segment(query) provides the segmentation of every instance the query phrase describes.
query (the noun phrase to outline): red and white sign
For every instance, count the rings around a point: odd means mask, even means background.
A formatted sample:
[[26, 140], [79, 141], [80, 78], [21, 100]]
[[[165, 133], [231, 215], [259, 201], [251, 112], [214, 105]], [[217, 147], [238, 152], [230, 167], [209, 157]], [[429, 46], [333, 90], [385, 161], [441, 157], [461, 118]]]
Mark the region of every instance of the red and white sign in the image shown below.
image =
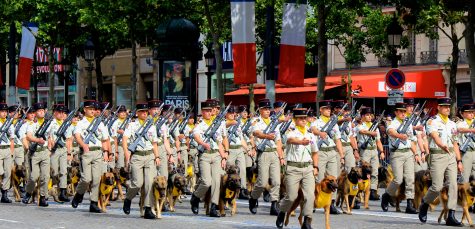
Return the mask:
[[36, 43], [36, 39], [35, 36], [38, 31], [38, 25], [31, 23], [26, 26], [22, 26], [22, 36], [20, 54], [18, 72], [16, 84], [17, 87], [27, 90], [30, 88], [30, 83], [31, 69], [33, 61], [33, 57]]

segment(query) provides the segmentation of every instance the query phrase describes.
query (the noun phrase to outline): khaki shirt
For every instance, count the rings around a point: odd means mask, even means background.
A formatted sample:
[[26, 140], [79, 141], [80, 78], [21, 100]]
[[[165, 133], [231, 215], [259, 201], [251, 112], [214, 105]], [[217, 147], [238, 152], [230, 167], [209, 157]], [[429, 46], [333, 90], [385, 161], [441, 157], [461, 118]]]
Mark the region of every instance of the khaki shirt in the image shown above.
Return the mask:
[[[409, 124], [409, 128], [408, 128], [406, 133], [402, 133], [402, 134], [406, 134], [408, 137], [408, 138], [405, 142], [401, 140], [400, 141], [398, 148], [399, 149], [406, 149], [411, 148], [411, 143], [417, 141], [417, 137], [414, 135], [413, 126]], [[396, 138], [394, 138], [389, 135], [389, 130], [392, 129], [396, 131], [396, 133], [398, 129], [402, 123], [399, 119], [395, 118], [388, 127], [387, 130], [390, 145], [398, 139]]]
[[[48, 135], [51, 139], [52, 137], [53, 142], [56, 142], [57, 138], [57, 133], [60, 127], [63, 122], [59, 120], [56, 119], [52, 121], [48, 130]], [[67, 132], [66, 130], [65, 134]]]
[[[229, 143], [231, 146], [242, 145], [242, 141], [244, 138], [243, 133], [240, 125], [239, 127], [238, 125], [235, 136], [228, 136], [228, 139]], [[235, 127], [234, 126], [234, 125], [228, 127], [226, 132]]]
[[380, 133], [378, 129], [376, 129], [377, 135], [373, 140], [370, 136], [363, 134], [360, 133], [361, 130], [369, 130], [372, 123], [370, 121], [369, 125], [364, 122], [363, 123], [359, 125], [356, 127], [357, 139], [358, 144], [363, 144], [367, 139], [368, 141], [368, 146], [372, 147], [375, 146], [376, 146], [376, 141], [381, 139]]
[[[137, 151], [146, 151], [153, 150], [153, 146], [152, 143], [158, 143], [159, 141], [157, 134], [155, 125], [152, 125], [148, 130], [146, 134], [148, 138], [148, 140], [144, 138], [142, 139], [144, 143], [144, 148], [139, 145], [137, 147]], [[140, 133], [139, 131], [140, 127], [145, 124], [145, 120], [143, 124], [140, 124], [139, 120], [135, 120], [134, 122], [131, 122], [124, 132], [124, 136], [130, 138], [130, 143], [132, 143], [135, 141], [136, 135]]]
[[[260, 118], [256, 120], [255, 124], [251, 127], [251, 131], [253, 134], [258, 131], [260, 131], [264, 132], [264, 131], [267, 127], [267, 125], [262, 118]], [[265, 148], [276, 148], [277, 146], [275, 142], [282, 139], [281, 138], [281, 137], [279, 129], [281, 124], [278, 124], [277, 128], [276, 128], [274, 133], [275, 135], [275, 139], [273, 140], [269, 140], [269, 143], [267, 147]], [[259, 146], [264, 139], [259, 139], [261, 138], [254, 137], [254, 140], [256, 144], [256, 146]]]
[[[462, 120], [456, 123], [457, 129], [466, 128], [466, 129], [470, 128], [470, 125], [468, 124], [466, 119]], [[470, 133], [458, 133], [458, 142], [462, 144], [464, 143], [466, 139], [466, 135]], [[475, 121], [474, 119], [473, 121]]]
[[440, 149], [437, 145], [434, 140], [430, 135], [431, 133], [436, 132], [438, 133], [440, 138], [441, 138], [442, 144], [446, 145], [450, 148], [451, 147], [453, 147], [453, 142], [457, 142], [458, 141], [457, 134], [458, 133], [457, 128], [455, 122], [454, 122], [449, 119], [446, 124], [439, 115], [435, 115], [432, 119], [428, 121], [427, 126], [427, 132], [429, 135], [429, 148], [431, 149], [440, 150]]
[[[14, 135], [14, 130], [13, 125], [14, 127], [13, 123], [9, 128], [6, 134], [8, 139], [9, 139], [8, 143], [2, 140], [0, 140], [0, 145], [4, 146], [5, 145], [10, 145], [10, 140], [12, 139], [13, 139], [15, 134]], [[5, 123], [1, 121], [0, 122], [0, 126], [1, 126]]]
[[[341, 139], [341, 133], [337, 124], [332, 128], [331, 133], [333, 138], [332, 139], [329, 135], [327, 138], [328, 138], [329, 145], [326, 145], [324, 142], [321, 146], [322, 148], [325, 147], [325, 148], [330, 147], [334, 147], [336, 146], [335, 141], [337, 139]], [[312, 128], [315, 127], [320, 131], [325, 125], [328, 122], [325, 122], [320, 116], [318, 119], [314, 121], [311, 125]], [[330, 121], [329, 119], [328, 123]]]
[[[35, 122], [33, 123], [27, 127], [26, 133], [29, 134], [30, 134], [35, 137], [36, 132], [37, 132], [41, 125], [39, 122]], [[49, 131], [53, 122], [52, 122], [48, 128], [45, 133], [45, 136], [46, 140], [48, 139], [50, 135]], [[38, 144], [38, 146], [42, 146], [47, 147], [48, 143], [48, 141], [44, 141], [46, 142], [42, 145]], [[44, 122], [47, 122], [47, 120], [44, 120]]]
[[298, 140], [309, 139], [311, 144], [304, 146], [305, 145], [287, 144], [286, 149], [286, 157], [287, 161], [296, 162], [312, 162], [312, 152], [318, 152], [317, 140], [315, 136], [311, 133], [307, 131], [303, 134], [297, 129], [290, 131], [287, 135], [287, 139], [294, 138]]
[[[103, 123], [101, 122], [98, 127], [96, 134], [93, 134], [92, 137], [96, 139], [96, 143], [93, 143], [91, 140], [88, 145], [90, 147], [102, 147], [102, 141], [108, 140], [109, 136], [109, 135], [108, 131]], [[83, 117], [78, 123], [73, 133], [78, 134], [79, 133], [83, 139], [85, 138], [87, 133], [86, 131], [90, 124], [86, 117]]]
[[[216, 150], [220, 149], [219, 148], [218, 143], [223, 141], [223, 133], [226, 132], [224, 126], [222, 125], [220, 125], [215, 133], [215, 137], [217, 141], [210, 139], [210, 141], [205, 143], [209, 143], [211, 147], [211, 149]], [[202, 141], [206, 140], [204, 134], [209, 127], [209, 126], [203, 119], [203, 121], [196, 125], [194, 129], [193, 130], [193, 135], [197, 135], [198, 134], [201, 138]]]

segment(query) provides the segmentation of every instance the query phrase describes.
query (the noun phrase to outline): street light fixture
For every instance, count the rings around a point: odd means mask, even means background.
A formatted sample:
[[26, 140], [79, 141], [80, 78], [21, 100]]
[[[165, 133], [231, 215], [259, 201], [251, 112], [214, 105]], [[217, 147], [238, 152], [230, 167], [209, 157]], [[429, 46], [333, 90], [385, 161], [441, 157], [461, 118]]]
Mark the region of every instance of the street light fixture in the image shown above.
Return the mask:
[[391, 22], [387, 28], [388, 39], [388, 43], [391, 53], [391, 58], [390, 56], [391, 62], [391, 67], [393, 68], [397, 68], [398, 66], [398, 62], [401, 57], [400, 55], [397, 55], [397, 49], [401, 44], [401, 40], [403, 29], [400, 25], [396, 16], [394, 16]]
[[208, 47], [207, 52], [204, 54], [205, 62], [207, 68], [207, 72], [205, 73], [207, 77], [207, 97], [208, 99], [211, 98], [211, 78], [213, 74], [212, 70], [211, 72], [211, 67], [214, 65], [215, 59], [214, 53], [212, 52], [210, 47]]
[[88, 83], [86, 93], [87, 91], [87, 99], [90, 100], [92, 99], [92, 74], [93, 66], [92, 62], [94, 61], [95, 57], [95, 48], [93, 43], [91, 39], [89, 38], [88, 38], [84, 46], [84, 57], [86, 62], [87, 60], [88, 65], [86, 68], [86, 69], [88, 72]]

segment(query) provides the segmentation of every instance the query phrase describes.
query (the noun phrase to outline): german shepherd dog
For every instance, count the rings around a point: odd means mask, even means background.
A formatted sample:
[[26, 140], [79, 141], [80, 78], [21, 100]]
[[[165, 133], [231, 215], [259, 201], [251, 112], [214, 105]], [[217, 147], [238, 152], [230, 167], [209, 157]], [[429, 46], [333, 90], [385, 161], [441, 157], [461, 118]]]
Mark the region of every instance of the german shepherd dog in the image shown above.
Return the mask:
[[[156, 218], [161, 219], [162, 217], [161, 215], [162, 209], [164, 205], [167, 200], [167, 180], [165, 176], [156, 176], [152, 185], [153, 200], [154, 206], [153, 204], [152, 210], [156, 216]], [[140, 212], [143, 212], [142, 208]], [[142, 197], [141, 200], [142, 202]]]
[[185, 177], [186, 179], [186, 183], [189, 188], [189, 191], [193, 194], [196, 183], [196, 175], [194, 169], [193, 157], [190, 155], [188, 155], [189, 161], [188, 165], [187, 165]]
[[[457, 204], [463, 208], [462, 221], [461, 219], [462, 224], [465, 219], [471, 227], [474, 227], [468, 208], [474, 204], [475, 194], [475, 180], [473, 176], [471, 176], [468, 183], [458, 184], [457, 191], [458, 193]], [[438, 219], [439, 224], [443, 216], [445, 221], [447, 218], [447, 214], [449, 210], [447, 206], [448, 202], [448, 187], [446, 186], [442, 188], [439, 197], [442, 203], [443, 208]]]
[[[370, 163], [363, 161], [361, 163], [361, 169], [362, 175], [361, 179], [358, 184], [359, 191], [359, 195], [361, 200], [364, 200], [364, 207], [365, 209], [369, 209], [369, 200], [371, 185], [371, 179], [372, 167]], [[361, 196], [364, 195], [364, 198]]]
[[125, 168], [121, 167], [123, 168], [114, 168], [112, 171], [114, 175], [116, 183], [117, 191], [118, 189], [118, 193], [117, 197], [113, 192], [113, 196], [110, 198], [114, 201], [118, 199], [123, 200], [125, 199], [124, 193], [122, 188], [124, 187], [128, 188], [127, 187], [126, 181], [130, 179], [130, 173], [125, 170]]
[[[414, 206], [417, 210], [418, 209], [422, 202], [422, 198], [424, 197], [432, 183], [430, 172], [429, 170], [421, 170], [415, 173], [414, 183], [415, 189], [414, 202]], [[435, 207], [431, 204], [430, 205], [431, 211]]]
[[[338, 186], [338, 192], [337, 190], [338, 195], [336, 201], [336, 206], [340, 207], [343, 213], [352, 215], [351, 209], [354, 207], [354, 203], [359, 190], [358, 184], [362, 178], [362, 169], [359, 167], [352, 167], [349, 173], [343, 170], [337, 180]], [[346, 205], [346, 210], [342, 207], [344, 202]], [[349, 201], [351, 195], [352, 199], [351, 204]]]
[[[330, 229], [330, 215], [331, 197], [332, 193], [336, 191], [338, 187], [337, 178], [333, 176], [329, 175], [325, 175], [325, 177], [320, 183], [316, 183], [314, 192], [315, 194], [314, 208], [323, 208], [325, 213], [325, 221], [326, 229]], [[285, 226], [287, 226], [289, 221], [289, 217], [292, 211], [294, 211], [300, 204], [302, 210], [303, 191], [299, 187], [298, 195], [290, 209], [286, 213], [285, 222]], [[298, 217], [300, 225], [302, 225], [303, 218], [302, 211]]]
[[235, 165], [228, 165], [226, 169], [226, 174], [221, 177], [221, 185], [220, 190], [219, 207], [220, 215], [224, 217], [225, 215], [226, 217], [225, 208], [226, 205], [231, 205], [231, 217], [235, 214], [237, 210], [236, 200], [239, 195], [240, 190], [241, 186], [241, 180], [239, 176], [239, 168]]
[[257, 181], [258, 172], [257, 165], [257, 164], [254, 160], [253, 163], [252, 167], [250, 167], [246, 168], [247, 185], [247, 189], [250, 194], [254, 188]]
[[76, 193], [76, 188], [79, 182], [81, 175], [78, 166], [72, 166], [68, 168], [67, 185], [67, 192], [69, 196], [74, 196]]
[[381, 188], [386, 188], [388, 187], [390, 182], [393, 180], [393, 176], [391, 166], [385, 167], [382, 166], [378, 168], [378, 187]]
[[180, 201], [180, 199], [181, 195], [185, 193], [186, 187], [186, 180], [184, 176], [182, 174], [183, 171], [180, 169], [172, 169], [170, 174], [168, 178], [167, 195], [168, 202], [170, 209], [171, 213], [175, 211], [175, 207], [176, 201]]
[[114, 175], [111, 171], [104, 173], [101, 178], [99, 189], [99, 194], [98, 207], [103, 211], [101, 212], [106, 212], [106, 208], [109, 203], [110, 200], [112, 195], [113, 195], [113, 191], [116, 185], [116, 181]]
[[26, 175], [26, 170], [25, 166], [21, 165], [14, 165], [12, 168], [11, 183], [13, 190], [16, 202], [20, 202], [21, 198], [19, 186], [22, 183], [27, 183], [25, 182], [24, 182]]

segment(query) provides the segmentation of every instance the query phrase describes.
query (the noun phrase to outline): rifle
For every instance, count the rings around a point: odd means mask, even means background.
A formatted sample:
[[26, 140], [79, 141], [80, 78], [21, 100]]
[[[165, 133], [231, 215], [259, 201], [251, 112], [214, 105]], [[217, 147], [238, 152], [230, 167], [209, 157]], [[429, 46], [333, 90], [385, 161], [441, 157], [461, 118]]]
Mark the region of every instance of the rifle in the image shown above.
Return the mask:
[[[250, 117], [249, 116], [243, 126], [242, 130], [243, 134], [244, 134], [249, 137], [249, 130], [252, 124], [251, 120], [252, 118]], [[255, 116], [257, 114], [257, 110], [256, 110], [253, 116]]]
[[92, 122], [89, 125], [86, 130], [86, 135], [84, 138], [84, 142], [85, 144], [89, 144], [89, 142], [96, 143], [97, 133], [98, 127], [99, 129], [99, 124], [101, 124], [107, 107], [109, 103], [107, 103], [106, 108], [104, 108], [99, 116], [94, 118]]
[[342, 113], [347, 106], [349, 104], [345, 103], [345, 104], [338, 114], [335, 116], [336, 115], [332, 115], [329, 121], [321, 128], [320, 132], [324, 132], [328, 134], [327, 138], [324, 139], [320, 137], [317, 144], [319, 149], [324, 143], [327, 147], [330, 144], [328, 140], [328, 137], [333, 138], [333, 136], [332, 131], [335, 125], [337, 125], [339, 115], [340, 117]]
[[[409, 127], [415, 125], [413, 124], [418, 122], [418, 117], [422, 112], [420, 112], [423, 108], [424, 107], [420, 108], [419, 110], [419, 104], [417, 104], [417, 105], [414, 110], [414, 111], [410, 116], [405, 118], [403, 122], [398, 128], [397, 131], [397, 133], [402, 134], [406, 134]], [[398, 138], [393, 142], [391, 144], [391, 148], [393, 149], [397, 149], [402, 140]], [[403, 144], [406, 144], [406, 141], [403, 141]], [[416, 112], [419, 112], [419, 114], [417, 116]], [[424, 102], [424, 104], [423, 106], [426, 104]]]
[[184, 112], [184, 110], [182, 110], [179, 115], [175, 115], [170, 125], [169, 133], [170, 133], [171, 138], [171, 143], [174, 144], [175, 140], [174, 140], [176, 136], [175, 135], [175, 131], [177, 127], [178, 127], [180, 123], [179, 122], [179, 116], [181, 116]]
[[[166, 110], [167, 111], [162, 112], [163, 115], [159, 118], [158, 118], [156, 126], [157, 136], [160, 137], [161, 137], [161, 135], [160, 131], [161, 127], [165, 124], [173, 113], [168, 111], [174, 110], [174, 106], [173, 105]], [[159, 109], [161, 112], [163, 105], [163, 104], [162, 105]]]
[[128, 150], [133, 153], [137, 151], [137, 147], [140, 146], [143, 148], [145, 147], [145, 142], [142, 140], [144, 139], [148, 141], [150, 141], [149, 137], [148, 136], [148, 131], [153, 124], [155, 124], [154, 119], [157, 115], [158, 113], [151, 117], [147, 117], [146, 121], [145, 121], [144, 125], [139, 128], [136, 133], [135, 136], [134, 142], [130, 145], [129, 144]]
[[[462, 153], [466, 153], [469, 149], [474, 149], [474, 145], [473, 144], [475, 141], [475, 135], [472, 133], [467, 133], [469, 134], [465, 134], [466, 139], [465, 139], [463, 143], [460, 147], [459, 149]], [[472, 121], [472, 123], [469, 127], [469, 129], [471, 129], [475, 128], [475, 121]]]
[[427, 113], [426, 111], [424, 118], [421, 119], [421, 125], [425, 127], [428, 120], [429, 120], [430, 116], [430, 114], [433, 108], [431, 107]]
[[[385, 112], [385, 110], [384, 109], [379, 118], [374, 121], [368, 131], [372, 132], [376, 131], [376, 129], [384, 116]], [[374, 139], [374, 137], [373, 136], [369, 137], [368, 138], [365, 134], [363, 137], [365, 139], [364, 142], [359, 144], [358, 147], [361, 149], [365, 150], [367, 148], [370, 139]]]
[[57, 136], [55, 143], [52, 148], [51, 151], [53, 153], [55, 152], [57, 148], [61, 148], [65, 146], [66, 137], [65, 134], [68, 128], [72, 122], [72, 120], [79, 109], [80, 108], [76, 108], [76, 109], [69, 113], [67, 117], [63, 122], [56, 132], [56, 136]]
[[[219, 113], [213, 121], [212, 123], [203, 134], [204, 136], [203, 142], [208, 142], [211, 140], [215, 141], [216, 143], [216, 133], [221, 125], [223, 120], [224, 120], [225, 116], [227, 113], [231, 105], [231, 103], [229, 103], [227, 107]], [[198, 146], [198, 151], [201, 155], [202, 152], [203, 154], [206, 149], [201, 145]]]
[[[53, 119], [52, 115], [46, 115], [44, 121], [37, 130], [35, 134], [35, 137], [44, 139], [45, 141], [47, 140], [45, 134], [46, 136], [46, 131], [47, 131]], [[38, 146], [38, 143], [36, 142], [32, 142], [29, 147], [29, 152], [31, 156], [35, 153]]]
[[31, 108], [32, 107], [28, 107], [26, 111], [22, 116], [17, 122], [14, 126], [14, 132], [18, 139], [20, 139], [19, 132], [20, 129], [23, 124], [26, 117], [28, 113]]
[[[118, 130], [123, 130], [123, 132], [128, 125], [132, 119], [135, 115], [136, 113], [136, 109], [131, 112], [120, 126]], [[119, 134], [117, 137], [117, 141], [120, 143], [122, 139], [123, 135], [124, 134]]]
[[[263, 132], [265, 134], [273, 133], [279, 124], [279, 118], [283, 113], [287, 105], [288, 104], [284, 102], [284, 103], [281, 110], [277, 113], [272, 116], [271, 115], [271, 120], [269, 124]], [[260, 153], [264, 152], [265, 149], [270, 143], [269, 139], [263, 139], [259, 145], [258, 144], [257, 149], [258, 153]]]
[[14, 118], [14, 117], [22, 107], [18, 106], [13, 115], [8, 115], [6, 120], [0, 128], [0, 142], [10, 143], [9, 142], [10, 138], [8, 136], [9, 129], [12, 124], [13, 124]]
[[[282, 143], [286, 143], [287, 139], [287, 138], [286, 134], [285, 134], [290, 127], [292, 123], [292, 119], [291, 119], [282, 124], [279, 130], [281, 135], [282, 141]], [[291, 115], [290, 110], [289, 110], [286, 115], [286, 116], [290, 117]], [[310, 111], [310, 109], [307, 110], [307, 116]]]
[[[344, 141], [347, 141], [348, 139], [348, 135], [350, 134], [349, 129], [348, 127], [350, 123], [349, 121], [345, 121], [341, 126], [340, 128], [341, 136]], [[352, 120], [356, 117], [357, 113], [355, 109], [356, 109], [356, 107], [357, 101], [353, 101], [352, 108], [352, 109], [349, 115], [352, 119]], [[345, 116], [346, 119], [349, 116]]]
[[184, 131], [188, 122], [189, 118], [190, 119], [192, 111], [191, 113], [192, 110], [193, 112], [194, 107], [192, 107], [187, 114], [185, 118], [179, 126], [179, 132], [180, 134], [184, 134]]
[[111, 129], [114, 122], [118, 119], [117, 114], [118, 110], [120, 106], [117, 106], [115, 110], [113, 111], [115, 112], [111, 112], [111, 113], [107, 119], [105, 120], [104, 124], [107, 128], [109, 132], [109, 135], [112, 135]]
[[237, 120], [237, 124], [236, 124], [229, 128], [228, 133], [228, 138], [231, 142], [236, 143], [240, 143], [235, 141], [239, 136], [237, 134], [237, 130], [241, 123], [241, 115], [238, 115]]

